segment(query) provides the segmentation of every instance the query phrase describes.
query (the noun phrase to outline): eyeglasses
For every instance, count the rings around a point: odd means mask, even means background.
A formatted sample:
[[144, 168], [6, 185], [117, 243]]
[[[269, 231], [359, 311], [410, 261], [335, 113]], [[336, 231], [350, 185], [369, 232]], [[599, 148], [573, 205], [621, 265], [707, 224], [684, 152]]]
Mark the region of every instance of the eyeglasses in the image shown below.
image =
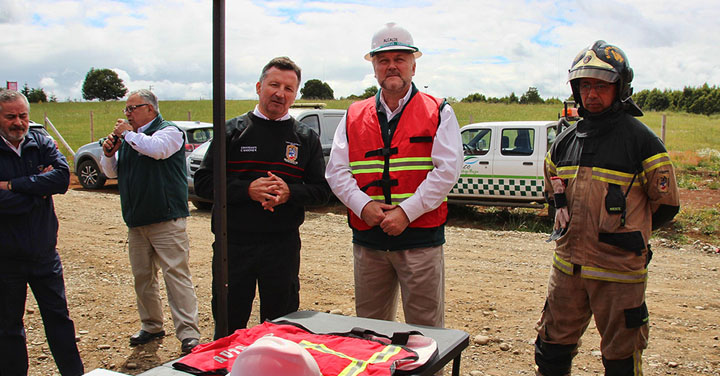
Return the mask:
[[144, 104], [143, 104], [127, 106], [123, 109], [123, 111], [125, 114], [129, 114], [133, 112], [138, 108], [143, 106], [147, 106], [148, 104], [146, 103]]
[[584, 83], [580, 84], [579, 89], [581, 93], [586, 94], [590, 92], [590, 91], [594, 89], [596, 93], [605, 93], [609, 91], [614, 85], [615, 84], [603, 83], [599, 83], [593, 84], [587, 83]]

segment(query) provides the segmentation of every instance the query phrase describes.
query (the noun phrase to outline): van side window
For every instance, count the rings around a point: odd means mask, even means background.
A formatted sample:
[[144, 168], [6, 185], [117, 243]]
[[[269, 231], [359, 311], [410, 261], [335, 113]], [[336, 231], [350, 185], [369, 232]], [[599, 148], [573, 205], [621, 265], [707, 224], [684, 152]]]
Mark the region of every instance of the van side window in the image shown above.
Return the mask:
[[325, 118], [326, 121], [322, 124], [322, 131], [320, 135], [321, 144], [325, 145], [328, 144], [332, 145], [333, 140], [335, 132], [340, 121], [343, 117], [342, 115], [338, 116], [332, 116], [326, 115]]
[[316, 132], [316, 134], [320, 135], [320, 125], [319, 116], [317, 115], [309, 115], [300, 120], [299, 121], [312, 129]]
[[535, 129], [520, 129], [508, 128], [502, 130], [501, 143], [501, 155], [528, 156], [534, 153], [534, 138]]
[[487, 154], [490, 148], [491, 134], [492, 133], [490, 129], [471, 129], [469, 130], [463, 131], [461, 135], [463, 143], [464, 155], [483, 155]]
[[556, 127], [548, 127], [547, 130], [547, 150], [549, 151], [557, 136], [557, 131]]

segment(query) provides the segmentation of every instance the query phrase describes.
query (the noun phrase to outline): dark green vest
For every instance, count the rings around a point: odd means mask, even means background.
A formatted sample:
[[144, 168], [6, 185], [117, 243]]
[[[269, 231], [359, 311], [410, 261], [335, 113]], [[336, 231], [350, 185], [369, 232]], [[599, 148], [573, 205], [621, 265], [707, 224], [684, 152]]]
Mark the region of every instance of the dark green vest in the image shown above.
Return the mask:
[[[157, 223], [189, 215], [188, 206], [188, 188], [186, 174], [186, 163], [184, 143], [180, 149], [167, 159], [158, 160], [139, 153], [123, 140], [118, 156], [118, 183], [123, 217], [128, 227], [134, 227]], [[176, 126], [172, 123], [165, 120], [159, 115], [143, 133], [149, 135], [168, 126]]]

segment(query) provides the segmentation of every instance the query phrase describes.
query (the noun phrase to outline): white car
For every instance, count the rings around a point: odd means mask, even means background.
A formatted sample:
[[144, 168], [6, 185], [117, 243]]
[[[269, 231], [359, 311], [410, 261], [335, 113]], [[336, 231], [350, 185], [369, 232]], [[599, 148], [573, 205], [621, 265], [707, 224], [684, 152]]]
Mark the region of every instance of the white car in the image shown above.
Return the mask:
[[[75, 167], [75, 171], [80, 183], [84, 188], [91, 189], [98, 189], [104, 186], [107, 179], [107, 175], [102, 169], [100, 163], [100, 159], [103, 153], [101, 145], [104, 139], [84, 145], [77, 150], [74, 157]], [[184, 132], [186, 141], [185, 146], [186, 156], [206, 141], [212, 138], [213, 129], [213, 125], [210, 123], [195, 121], [171, 121], [175, 124]]]

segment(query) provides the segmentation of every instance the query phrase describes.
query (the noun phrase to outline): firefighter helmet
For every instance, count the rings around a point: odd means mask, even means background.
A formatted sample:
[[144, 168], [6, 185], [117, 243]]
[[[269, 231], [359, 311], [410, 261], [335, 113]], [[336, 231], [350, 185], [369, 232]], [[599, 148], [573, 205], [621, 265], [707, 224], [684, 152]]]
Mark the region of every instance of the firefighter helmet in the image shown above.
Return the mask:
[[594, 78], [609, 82], [617, 82], [617, 100], [621, 102], [627, 101], [632, 94], [632, 89], [631, 84], [633, 77], [633, 71], [624, 52], [616, 46], [608, 44], [602, 40], [598, 40], [593, 45], [582, 50], [574, 59], [568, 75], [575, 101], [582, 106], [582, 102], [579, 91], [577, 78]]
[[422, 54], [414, 44], [413, 38], [407, 30], [393, 22], [388, 23], [374, 34], [371, 43], [371, 51], [367, 53], [364, 57], [366, 60], [371, 61], [373, 56], [377, 53], [385, 51], [398, 50], [403, 50], [412, 52], [415, 58], [419, 58]]
[[278, 375], [291, 376], [322, 376], [316, 362], [309, 352], [297, 343], [283, 338], [267, 335], [257, 340], [238, 355], [233, 365], [230, 376], [274, 376]]

